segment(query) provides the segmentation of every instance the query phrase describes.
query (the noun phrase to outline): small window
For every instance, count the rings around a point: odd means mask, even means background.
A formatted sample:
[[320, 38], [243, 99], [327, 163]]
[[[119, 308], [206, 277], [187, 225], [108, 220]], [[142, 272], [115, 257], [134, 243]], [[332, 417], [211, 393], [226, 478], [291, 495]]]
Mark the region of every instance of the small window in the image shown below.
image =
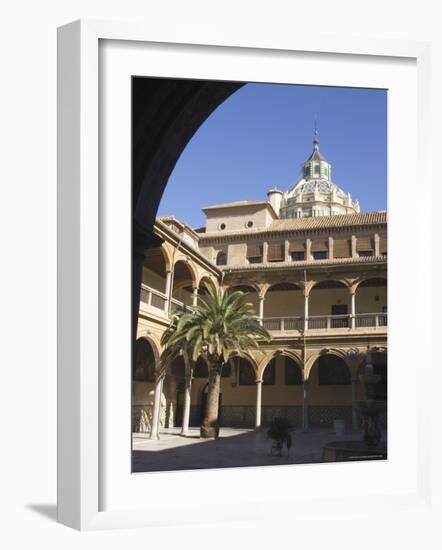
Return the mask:
[[328, 255], [327, 251], [315, 251], [312, 253], [314, 261], [315, 260], [320, 260], [327, 259]]
[[305, 259], [305, 252], [303, 251], [299, 251], [295, 252], [291, 252], [291, 257], [292, 261], [304, 261]]
[[317, 165], [314, 167], [314, 171], [315, 175], [319, 175], [320, 173], [320, 169], [319, 165]]
[[220, 231], [221, 230], [225, 230], [226, 229], [226, 225], [225, 223], [221, 223], [219, 226]]
[[262, 257], [251, 257], [247, 260], [249, 260], [249, 264], [257, 264], [262, 263]]
[[227, 264], [227, 254], [224, 252], [219, 252], [216, 258], [216, 265], [221, 266], [223, 266]]
[[358, 252], [359, 257], [369, 257], [374, 256], [374, 254], [373, 250], [363, 250]]
[[249, 220], [246, 225], [248, 229], [249, 228], [252, 228], [253, 226], [253, 221]]

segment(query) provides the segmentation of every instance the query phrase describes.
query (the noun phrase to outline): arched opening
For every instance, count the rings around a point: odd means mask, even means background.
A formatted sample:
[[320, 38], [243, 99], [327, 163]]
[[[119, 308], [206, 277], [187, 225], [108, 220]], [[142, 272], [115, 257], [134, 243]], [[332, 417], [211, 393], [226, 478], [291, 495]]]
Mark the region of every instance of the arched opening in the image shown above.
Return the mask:
[[301, 330], [303, 326], [303, 313], [304, 305], [303, 294], [300, 287], [294, 283], [283, 282], [272, 285], [267, 291], [264, 298], [264, 319], [263, 323], [265, 328], [270, 331], [280, 331]]
[[133, 372], [133, 382], [155, 382], [155, 353], [149, 341], [144, 338], [140, 338], [136, 341], [135, 360]]
[[156, 248], [147, 249], [144, 254], [144, 260], [142, 272], [142, 284], [140, 300], [143, 307], [152, 307], [164, 311], [166, 304], [166, 259], [163, 251], [161, 247], [154, 247]]
[[356, 314], [355, 325], [357, 328], [366, 327], [382, 327], [387, 326], [387, 279], [378, 277], [366, 279], [359, 284], [356, 291], [355, 300], [355, 310]]
[[344, 420], [346, 427], [349, 428], [352, 426], [352, 400], [351, 373], [349, 367], [342, 357], [333, 353], [323, 353], [315, 361], [310, 371], [308, 380], [309, 404], [309, 423], [311, 427], [329, 427], [333, 425], [334, 420]]
[[281, 416], [287, 418], [293, 427], [300, 427], [302, 423], [303, 385], [302, 369], [300, 364], [293, 358], [283, 353], [278, 353], [268, 362], [263, 371], [262, 404], [262, 425], [269, 425], [273, 418]]
[[183, 308], [183, 307], [192, 305], [193, 301], [193, 290], [196, 285], [194, 274], [188, 263], [182, 260], [178, 260], [174, 265], [172, 295], [172, 311], [175, 311]]
[[257, 290], [253, 286], [244, 284], [240, 284], [238, 285], [231, 286], [228, 288], [228, 292], [240, 291], [244, 293], [242, 300], [245, 303], [251, 303], [257, 316], [259, 315], [259, 298]]
[[145, 338], [139, 338], [135, 343], [133, 368], [132, 377], [132, 424], [134, 432], [146, 432], [150, 430], [151, 424], [156, 365], [156, 354], [150, 342]]
[[342, 281], [328, 280], [316, 283], [311, 290], [309, 298], [309, 314], [308, 329], [313, 330], [349, 328], [350, 301], [350, 296], [348, 288]]

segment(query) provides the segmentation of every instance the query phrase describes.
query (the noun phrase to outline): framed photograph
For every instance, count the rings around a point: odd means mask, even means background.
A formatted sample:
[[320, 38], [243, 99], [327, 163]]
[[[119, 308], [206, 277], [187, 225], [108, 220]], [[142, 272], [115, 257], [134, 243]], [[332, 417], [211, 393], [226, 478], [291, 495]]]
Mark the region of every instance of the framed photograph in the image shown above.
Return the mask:
[[[336, 508], [342, 512], [427, 506], [431, 496], [430, 437], [426, 421], [430, 405], [424, 389], [429, 385], [429, 317], [429, 289], [410, 290], [407, 281], [417, 280], [429, 265], [430, 231], [415, 178], [428, 178], [429, 47], [426, 43], [298, 36], [272, 44], [226, 38], [225, 43], [212, 44], [193, 36], [159, 36], [141, 27], [116, 23], [80, 21], [59, 28], [59, 192], [58, 521], [81, 530], [286, 516]], [[417, 321], [423, 327], [412, 349], [421, 364], [419, 378], [403, 338]], [[216, 509], [200, 506], [209, 492], [216, 501]]]

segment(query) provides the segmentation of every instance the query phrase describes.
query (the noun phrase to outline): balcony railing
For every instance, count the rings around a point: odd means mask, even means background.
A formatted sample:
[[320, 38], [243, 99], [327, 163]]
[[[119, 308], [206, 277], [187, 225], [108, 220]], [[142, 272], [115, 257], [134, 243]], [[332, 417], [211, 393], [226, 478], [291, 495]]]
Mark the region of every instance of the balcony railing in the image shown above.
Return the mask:
[[[353, 319], [351, 315], [336, 315], [310, 316], [307, 320], [307, 330], [312, 331], [316, 331], [342, 329], [351, 329], [378, 328], [387, 327], [387, 313], [365, 313], [363, 314], [356, 314]], [[270, 332], [300, 332], [304, 330], [305, 322], [303, 316], [286, 316], [284, 317], [266, 317], [262, 319], [263, 326]], [[168, 303], [166, 295], [143, 284], [141, 288], [140, 302], [147, 308], [153, 308], [157, 314], [168, 315], [167, 309]], [[173, 298], [170, 306], [171, 314], [182, 311], [186, 311], [188, 306], [182, 302]]]
[[140, 301], [144, 304], [160, 310], [164, 313], [166, 308], [167, 300], [166, 296], [161, 292], [151, 288], [146, 285], [142, 284], [141, 288]]
[[[167, 314], [168, 301], [166, 295], [159, 291], [151, 288], [146, 285], [142, 284], [141, 288], [140, 301], [145, 307], [150, 308], [155, 308], [155, 310], [161, 310], [155, 313], [161, 313], [166, 316]], [[188, 308], [184, 303], [172, 297], [170, 308], [172, 314], [180, 311], [184, 311]]]
[[377, 313], [375, 314], [357, 314], [355, 317], [355, 327], [360, 328], [387, 327], [387, 313]]
[[303, 329], [304, 322], [302, 317], [273, 317], [269, 318], [263, 318], [263, 327], [270, 332], [275, 331], [299, 331]]
[[[387, 327], [387, 313], [372, 313], [370, 314], [358, 314], [354, 316], [354, 322], [352, 323], [352, 315], [338, 315], [310, 316], [307, 320], [307, 330], [316, 331], [341, 329], [376, 328]], [[300, 331], [304, 329], [304, 317], [267, 317], [262, 320], [263, 325], [269, 332]]]

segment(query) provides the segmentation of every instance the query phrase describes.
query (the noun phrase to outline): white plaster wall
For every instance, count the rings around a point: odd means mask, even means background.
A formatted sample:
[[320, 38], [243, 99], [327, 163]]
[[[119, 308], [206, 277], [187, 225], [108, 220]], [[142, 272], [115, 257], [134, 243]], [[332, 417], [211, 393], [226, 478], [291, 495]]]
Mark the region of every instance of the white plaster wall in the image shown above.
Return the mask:
[[[356, 313], [378, 313], [382, 312], [383, 306], [387, 306], [387, 287], [363, 287], [357, 289], [356, 296]], [[378, 300], [375, 300], [377, 296]]]
[[229, 244], [228, 246], [227, 259], [227, 263], [231, 265], [241, 265], [247, 263], [246, 259], [247, 247], [246, 243], [236, 243], [234, 244]]
[[348, 308], [348, 313], [350, 313], [350, 296], [348, 288], [324, 289], [315, 289], [314, 287], [310, 294], [309, 303], [309, 316], [330, 315], [331, 313], [331, 306], [336, 304], [347, 304]]
[[304, 300], [302, 290], [272, 291], [271, 289], [265, 294], [264, 305], [264, 317], [289, 317], [304, 316]]
[[246, 230], [248, 221], [253, 221], [253, 228], [261, 228], [266, 227], [272, 222], [272, 216], [269, 211], [267, 206], [265, 205], [234, 207], [229, 207], [211, 210], [206, 215], [206, 226], [207, 232], [224, 232], [218, 228], [222, 223], [226, 224], [225, 232], [236, 230]]

